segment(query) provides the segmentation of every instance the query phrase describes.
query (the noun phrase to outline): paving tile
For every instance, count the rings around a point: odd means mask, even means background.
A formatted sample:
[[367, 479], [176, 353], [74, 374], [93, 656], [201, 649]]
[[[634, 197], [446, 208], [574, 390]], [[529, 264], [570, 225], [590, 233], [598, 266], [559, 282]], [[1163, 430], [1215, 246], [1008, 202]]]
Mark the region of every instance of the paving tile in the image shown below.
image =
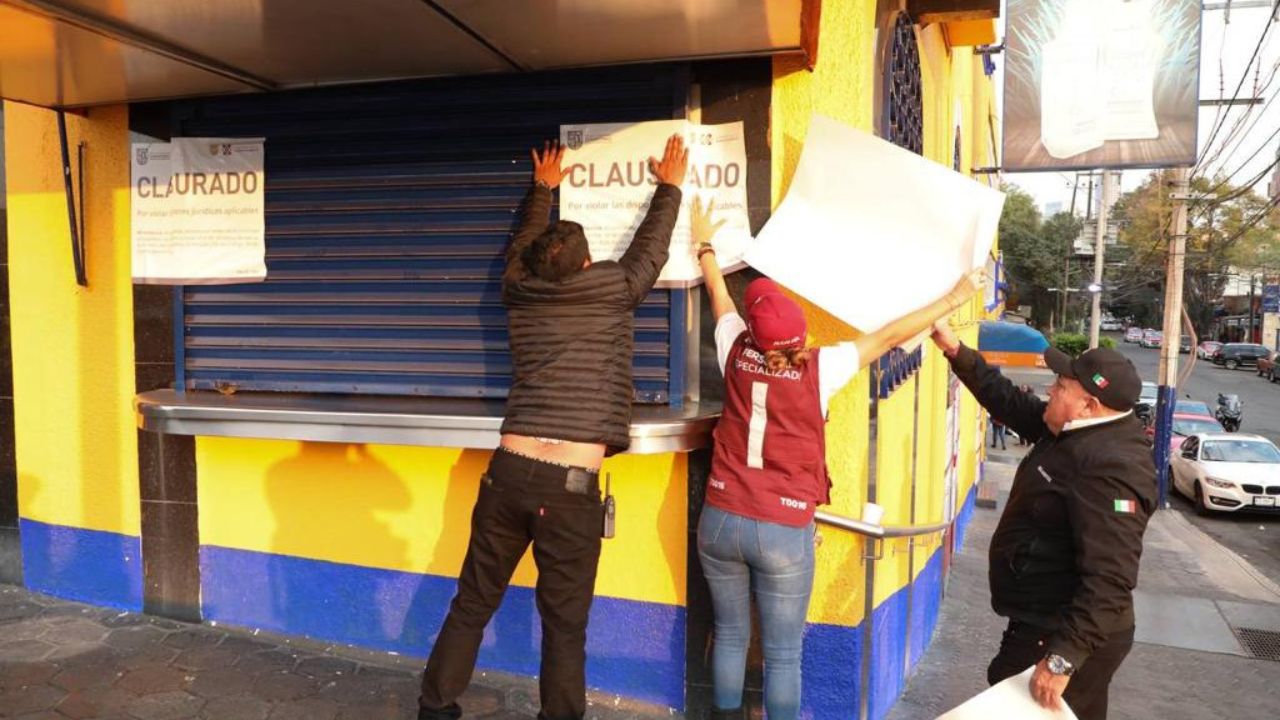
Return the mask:
[[240, 659], [240, 655], [234, 651], [219, 646], [202, 646], [181, 651], [171, 664], [175, 667], [188, 670], [209, 670], [230, 667]]
[[100, 620], [114, 614], [116, 611], [75, 603], [63, 603], [50, 605], [42, 608], [39, 617], [44, 620], [57, 624], [69, 623], [78, 619]]
[[170, 691], [141, 697], [129, 705], [128, 714], [140, 720], [179, 720], [196, 717], [205, 704], [205, 700], [181, 691]]
[[1268, 605], [1218, 600], [1217, 604], [1227, 622], [1232, 626], [1280, 632], [1280, 605]]
[[42, 660], [54, 650], [55, 646], [43, 640], [19, 640], [0, 644], [0, 657], [7, 663], [24, 663]]
[[29, 602], [17, 602], [9, 604], [0, 604], [0, 624], [37, 617], [45, 608], [43, 606]]
[[135, 625], [137, 626], [122, 627], [110, 629], [103, 642], [112, 647], [125, 651], [131, 651], [147, 646], [160, 644], [167, 634], [165, 630], [149, 625]]
[[285, 672], [278, 672], [261, 675], [255, 683], [253, 691], [254, 695], [264, 699], [276, 701], [292, 701], [315, 695], [320, 688], [320, 683], [315, 679]]
[[1206, 598], [1173, 596], [1139, 591], [1134, 593], [1134, 615], [1140, 619], [1136, 626], [1135, 641], [1178, 648], [1239, 655], [1246, 655], [1213, 601]]
[[72, 720], [96, 720], [101, 717], [124, 712], [131, 702], [136, 701], [137, 697], [119, 688], [107, 687], [93, 687], [69, 693], [55, 709]]
[[498, 712], [503, 709], [505, 701], [504, 695], [496, 689], [473, 685], [458, 699], [458, 704], [462, 708], [464, 717], [479, 717]]
[[45, 684], [39, 684], [20, 687], [4, 691], [4, 703], [0, 707], [0, 717], [12, 717], [23, 714], [52, 709], [66, 697], [67, 691]]
[[168, 666], [180, 652], [176, 649], [156, 644], [130, 651], [122, 655], [119, 662], [122, 667], [128, 670], [132, 670], [147, 667], [161, 667]]
[[186, 689], [189, 683], [188, 675], [179, 669], [161, 666], [151, 666], [129, 671], [116, 683], [117, 687], [139, 696], [169, 693]]
[[60, 668], [57, 664], [44, 661], [23, 663], [8, 663], [0, 662], [0, 690], [30, 685], [44, 684], [52, 678], [59, 672]]
[[112, 663], [105, 662], [81, 664], [68, 667], [51, 679], [49, 684], [71, 691], [76, 691], [99, 686], [107, 686], [122, 678], [125, 673], [124, 669]]
[[146, 624], [148, 620], [147, 616], [138, 613], [120, 612], [116, 614], [102, 619], [100, 622], [103, 626], [111, 629], [115, 628], [136, 626]]
[[258, 676], [235, 668], [221, 668], [210, 670], [196, 672], [189, 688], [191, 693], [208, 698], [212, 698], [236, 695], [249, 694], [258, 680]]
[[32, 619], [24, 619], [6, 623], [0, 623], [0, 635], [4, 642], [39, 638], [49, 630], [50, 626]]
[[267, 720], [334, 720], [342, 708], [336, 701], [318, 698], [307, 698], [300, 700], [276, 705]]
[[359, 666], [352, 661], [334, 657], [321, 656], [301, 660], [294, 671], [316, 678], [323, 679], [355, 675]]
[[201, 717], [211, 720], [266, 720], [272, 709], [272, 704], [259, 698], [248, 696], [229, 696], [209, 700], [201, 712]]
[[242, 655], [250, 654], [256, 652], [279, 649], [277, 644], [272, 642], [245, 635], [239, 635], [229, 634], [219, 646]]
[[[93, 656], [99, 652], [103, 646], [99, 643], [87, 642], [68, 643], [57, 644], [44, 659], [55, 662], [74, 662], [85, 656]], [[46, 642], [50, 642], [52, 638], [59, 634], [55, 631], [41, 639]]]
[[199, 627], [188, 627], [171, 633], [162, 640], [163, 645], [180, 649], [187, 649], [199, 647], [210, 647], [218, 644], [225, 638], [225, 633]]
[[72, 644], [101, 642], [108, 633], [110, 629], [95, 621], [87, 618], [76, 617], [57, 628], [57, 634], [50, 638], [51, 642], [62, 645]]
[[416, 703], [410, 704], [400, 699], [394, 698], [381, 698], [376, 700], [358, 704], [346, 705], [341, 708], [336, 716], [336, 720], [369, 720], [373, 718], [395, 718], [410, 717], [416, 713]]
[[235, 666], [248, 672], [261, 673], [267, 673], [288, 670], [292, 670], [298, 663], [299, 657], [292, 653], [277, 649], [258, 652], [242, 656]]

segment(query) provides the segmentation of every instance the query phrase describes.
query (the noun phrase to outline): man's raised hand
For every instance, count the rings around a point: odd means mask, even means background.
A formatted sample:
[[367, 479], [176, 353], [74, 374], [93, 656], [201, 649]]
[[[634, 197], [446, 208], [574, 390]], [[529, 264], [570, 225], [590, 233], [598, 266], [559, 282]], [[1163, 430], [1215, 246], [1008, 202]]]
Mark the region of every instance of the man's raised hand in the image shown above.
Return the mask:
[[534, 183], [543, 183], [550, 189], [555, 189], [561, 182], [564, 176], [561, 166], [565, 151], [565, 147], [554, 141], [546, 141], [541, 154], [536, 147], [531, 150], [534, 172]]
[[688, 151], [684, 146], [682, 138], [677, 134], [673, 134], [667, 141], [663, 157], [660, 161], [654, 157], [649, 157], [649, 166], [651, 171], [660, 183], [678, 186], [682, 185], [687, 171]]

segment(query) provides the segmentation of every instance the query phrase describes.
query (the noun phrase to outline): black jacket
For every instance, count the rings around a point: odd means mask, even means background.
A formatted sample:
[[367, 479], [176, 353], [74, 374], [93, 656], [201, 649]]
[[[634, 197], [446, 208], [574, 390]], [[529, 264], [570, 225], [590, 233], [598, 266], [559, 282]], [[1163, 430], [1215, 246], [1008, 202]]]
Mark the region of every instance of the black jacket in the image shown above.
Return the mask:
[[954, 371], [992, 416], [1035, 443], [1017, 469], [1012, 489], [989, 549], [989, 578], [993, 608], [998, 614], [1053, 630], [1045, 651], [1059, 654], [1078, 667], [1111, 635], [1134, 626], [1132, 592], [1138, 579], [1143, 533], [1156, 504], [1156, 481], [1151, 448], [1140, 422], [1131, 414], [1106, 423], [1051, 434], [1042, 417], [1047, 404], [1032, 394], [1021, 392], [971, 348], [963, 347], [951, 363]]
[[521, 256], [530, 243], [548, 228], [552, 198], [550, 190], [534, 186], [525, 198], [518, 227], [507, 250], [502, 297], [507, 309], [513, 376], [502, 433], [606, 444], [609, 455], [623, 451], [629, 446], [633, 380], [634, 310], [651, 290], [668, 258], [670, 238], [679, 212], [681, 192], [677, 186], [658, 185], [646, 215], [624, 255], [617, 261], [594, 262], [587, 268], [555, 283], [529, 274]]

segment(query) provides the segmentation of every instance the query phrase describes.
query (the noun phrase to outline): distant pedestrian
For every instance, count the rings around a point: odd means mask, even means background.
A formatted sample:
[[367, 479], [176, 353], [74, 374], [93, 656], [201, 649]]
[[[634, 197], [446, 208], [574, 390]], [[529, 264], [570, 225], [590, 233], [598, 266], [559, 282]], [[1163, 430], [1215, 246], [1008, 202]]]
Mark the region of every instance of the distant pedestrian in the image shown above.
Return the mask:
[[996, 448], [998, 443], [1001, 450], [1007, 450], [1006, 441], [1006, 426], [993, 416], [990, 419], [992, 430], [992, 449]]
[[[1018, 446], [1027, 446], [1031, 444], [1028, 438], [1024, 434], [1018, 433]], [[1032, 394], [1032, 389], [1030, 385], [1023, 384], [1018, 387], [1019, 391], [1025, 394]]]
[[988, 667], [988, 682], [995, 684], [1035, 666], [1029, 689], [1039, 705], [1056, 709], [1064, 700], [1080, 720], [1106, 720], [1110, 680], [1133, 646], [1135, 625], [1133, 597], [1147, 523], [1156, 505], [1155, 468], [1142, 423], [1133, 414], [1143, 385], [1132, 363], [1114, 349], [1096, 348], [1074, 358], [1052, 347], [1043, 353], [1047, 364], [1057, 375], [1047, 402], [1020, 390], [972, 349], [964, 346], [944, 323], [937, 324], [932, 338], [950, 361], [953, 370], [982, 406], [1035, 444], [1020, 464], [989, 549], [989, 579], [993, 610], [1009, 620], [997, 654]]

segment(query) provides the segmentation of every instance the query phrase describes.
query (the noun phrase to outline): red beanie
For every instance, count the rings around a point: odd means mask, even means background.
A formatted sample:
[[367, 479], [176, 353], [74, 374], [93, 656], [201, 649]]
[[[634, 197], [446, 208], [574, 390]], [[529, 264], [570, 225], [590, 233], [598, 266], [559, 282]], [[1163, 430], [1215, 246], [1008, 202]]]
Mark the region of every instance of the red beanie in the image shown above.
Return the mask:
[[760, 278], [748, 284], [744, 296], [744, 303], [746, 307], [746, 321], [754, 344], [761, 350], [768, 351], [802, 348], [806, 340], [806, 324], [801, 307], [783, 293], [775, 282], [767, 278]]

